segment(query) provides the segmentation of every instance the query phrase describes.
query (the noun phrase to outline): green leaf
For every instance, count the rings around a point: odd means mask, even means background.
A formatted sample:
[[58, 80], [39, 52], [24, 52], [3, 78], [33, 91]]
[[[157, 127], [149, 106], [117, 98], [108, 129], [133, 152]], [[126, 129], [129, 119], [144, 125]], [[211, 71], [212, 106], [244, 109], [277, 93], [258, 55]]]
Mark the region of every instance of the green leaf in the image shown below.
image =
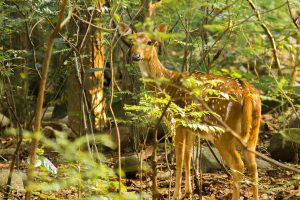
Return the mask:
[[276, 86], [280, 89], [284, 89], [283, 88], [287, 82], [287, 80], [283, 77], [278, 84], [278, 86]]
[[116, 13], [113, 14], [114, 19], [118, 22], [120, 22], [120, 16]]
[[40, 148], [38, 148], [36, 152], [36, 154], [40, 156], [44, 154], [44, 149]]
[[214, 32], [220, 32], [226, 29], [225, 28], [223, 25], [215, 24], [211, 24], [213, 25], [204, 25], [204, 28], [209, 31]]
[[279, 115], [277, 119], [278, 119], [279, 122], [284, 122], [286, 119], [285, 115]]
[[[119, 182], [118, 181], [114, 181], [113, 183], [112, 181], [112, 185], [116, 188], [119, 188]], [[122, 183], [120, 183], [121, 185], [121, 191], [123, 191], [127, 192], [127, 190], [126, 186]]]
[[27, 77], [26, 73], [21, 73], [19, 74], [22, 79], [26, 79]]
[[100, 142], [102, 144], [112, 149], [115, 149], [117, 146], [112, 140], [110, 135], [106, 134], [101, 134], [103, 135], [97, 136], [96, 135], [95, 140]]

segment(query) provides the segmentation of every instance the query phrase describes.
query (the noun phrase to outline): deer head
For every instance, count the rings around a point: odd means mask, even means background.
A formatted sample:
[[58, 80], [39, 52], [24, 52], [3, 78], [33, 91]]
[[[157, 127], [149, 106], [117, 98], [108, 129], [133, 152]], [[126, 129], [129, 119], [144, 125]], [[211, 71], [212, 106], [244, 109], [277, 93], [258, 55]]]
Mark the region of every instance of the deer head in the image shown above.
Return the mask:
[[[149, 61], [153, 58], [156, 58], [157, 56], [156, 44], [158, 44], [158, 40], [156, 36], [152, 36], [156, 34], [149, 34], [145, 32], [140, 32], [134, 33], [131, 28], [127, 25], [123, 23], [120, 23], [118, 28], [120, 36], [127, 36], [127, 38], [129, 38], [131, 45], [131, 56], [132, 60], [137, 62], [142, 61]], [[166, 30], [166, 24], [160, 24], [155, 30], [155, 32], [165, 32]]]

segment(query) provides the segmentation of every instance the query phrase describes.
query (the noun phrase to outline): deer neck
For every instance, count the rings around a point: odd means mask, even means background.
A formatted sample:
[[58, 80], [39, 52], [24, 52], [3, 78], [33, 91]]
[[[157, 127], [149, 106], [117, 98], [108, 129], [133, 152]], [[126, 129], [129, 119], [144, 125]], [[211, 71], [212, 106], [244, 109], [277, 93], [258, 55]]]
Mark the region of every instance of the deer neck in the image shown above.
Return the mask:
[[171, 78], [172, 74], [172, 71], [165, 68], [158, 58], [157, 55], [153, 55], [151, 59], [149, 60], [143, 60], [139, 62], [139, 67], [143, 77], [145, 78], [149, 78], [156, 79], [163, 77], [167, 78]]

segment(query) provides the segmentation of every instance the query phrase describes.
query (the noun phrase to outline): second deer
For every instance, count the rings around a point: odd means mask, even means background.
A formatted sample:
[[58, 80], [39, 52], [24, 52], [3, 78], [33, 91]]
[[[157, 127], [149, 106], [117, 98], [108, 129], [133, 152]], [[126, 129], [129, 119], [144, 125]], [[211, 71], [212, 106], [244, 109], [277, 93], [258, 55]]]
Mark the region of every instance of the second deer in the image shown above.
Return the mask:
[[[200, 132], [201, 137], [212, 141], [218, 150], [226, 164], [230, 168], [232, 177], [232, 200], [238, 200], [240, 196], [240, 187], [244, 174], [244, 164], [238, 151], [239, 141], [242, 141], [247, 147], [248, 150], [255, 151], [258, 138], [261, 114], [261, 102], [258, 92], [245, 81], [225, 76], [174, 71], [166, 69], [158, 58], [157, 51], [155, 47], [155, 43], [149, 34], [145, 32], [132, 33], [130, 27], [125, 24], [120, 24], [118, 29], [122, 36], [130, 36], [132, 42], [131, 53], [131, 58], [138, 63], [142, 76], [147, 78], [158, 79], [163, 77], [169, 80], [170, 83], [176, 85], [182, 80], [187, 78], [192, 77], [199, 81], [216, 80], [220, 82], [216, 85], [205, 84], [205, 88], [215, 89], [234, 97], [226, 99], [218, 98], [212, 98], [206, 102], [209, 108], [220, 116], [222, 121], [236, 133], [240, 139], [239, 140], [219, 121], [212, 117], [207, 117], [204, 122], [210, 125], [216, 125], [224, 128], [225, 132], [217, 136], [213, 133], [208, 133]], [[190, 195], [192, 191], [190, 170], [191, 168], [191, 160], [195, 136], [200, 133], [192, 129], [184, 126], [178, 123], [175, 127], [176, 131], [175, 138], [176, 168], [176, 174], [174, 194], [174, 199], [179, 199]], [[252, 187], [253, 199], [258, 200], [258, 177], [256, 159], [254, 153], [246, 150], [244, 147], [240, 149], [245, 158], [247, 168], [253, 184]], [[186, 91], [178, 89], [176, 94], [171, 94], [174, 87], [165, 84], [161, 84], [157, 87], [170, 95], [173, 99], [175, 103], [183, 104], [187, 101], [182, 101], [182, 98], [176, 98], [175, 96], [183, 97], [187, 95], [191, 96]], [[185, 168], [185, 195], [181, 196], [182, 171], [183, 165]], [[156, 31], [162, 32], [166, 31], [166, 25], [160, 24]], [[204, 110], [204, 106], [199, 106], [198, 110]]]

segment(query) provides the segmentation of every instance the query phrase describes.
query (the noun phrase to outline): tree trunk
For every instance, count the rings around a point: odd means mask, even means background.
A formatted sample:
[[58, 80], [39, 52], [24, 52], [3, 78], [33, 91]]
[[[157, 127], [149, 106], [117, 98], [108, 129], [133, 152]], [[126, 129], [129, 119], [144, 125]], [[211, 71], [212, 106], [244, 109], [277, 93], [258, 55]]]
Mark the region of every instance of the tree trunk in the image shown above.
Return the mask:
[[81, 133], [81, 114], [82, 94], [81, 85], [80, 85], [77, 74], [76, 66], [70, 70], [68, 74], [67, 91], [68, 102], [67, 106], [68, 114], [68, 119], [70, 128], [79, 136]]
[[[85, 82], [86, 91], [88, 92], [88, 96], [94, 116], [94, 127], [97, 129], [103, 128], [106, 120], [105, 108], [104, 89], [104, 67], [105, 69], [104, 62], [104, 47], [103, 36], [102, 32], [98, 29], [93, 31], [93, 36], [90, 42], [90, 48], [89, 52], [90, 58], [90, 63], [87, 70]], [[106, 0], [98, 0], [96, 7], [97, 9], [101, 10]], [[97, 26], [101, 26], [101, 21], [98, 19], [94, 22]], [[94, 16], [96, 20], [96, 18], [101, 18], [101, 14], [97, 14]]]
[[[89, 105], [89, 110], [93, 117], [93, 128], [98, 129], [103, 128], [106, 121], [104, 91], [104, 50], [103, 35], [101, 31], [90, 26], [91, 25], [82, 24], [81, 28], [84, 29], [80, 31], [82, 35], [85, 35], [87, 31], [87, 42], [83, 41], [82, 42], [87, 48], [79, 50], [84, 54], [88, 54], [89, 59], [85, 59], [83, 62], [84, 68], [84, 77], [78, 77], [84, 79], [82, 83], [88, 99]], [[80, 135], [81, 129], [82, 119], [81, 115], [82, 111], [82, 100], [83, 96], [79, 81], [77, 75], [79, 68], [77, 71], [75, 67], [71, 71], [68, 78], [68, 112], [69, 124], [73, 131]], [[91, 22], [97, 26], [101, 26], [101, 21], [99, 21], [99, 17], [101, 20], [101, 13], [97, 11], [103, 7], [105, 0], [98, 0], [95, 6], [95, 10], [91, 12], [93, 13]], [[89, 34], [89, 27], [91, 30], [91, 34]]]

